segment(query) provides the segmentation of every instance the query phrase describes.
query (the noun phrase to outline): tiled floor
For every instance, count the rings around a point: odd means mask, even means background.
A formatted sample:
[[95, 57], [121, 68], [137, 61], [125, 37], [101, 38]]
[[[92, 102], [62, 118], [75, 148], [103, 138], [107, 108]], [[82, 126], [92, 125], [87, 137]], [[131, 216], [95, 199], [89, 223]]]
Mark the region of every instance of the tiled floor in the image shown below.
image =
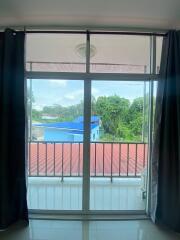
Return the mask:
[[126, 240], [176, 240], [180, 239], [180, 235], [174, 233], [164, 229], [158, 227], [153, 224], [148, 220], [121, 221], [68, 221], [46, 220], [31, 220], [29, 227], [22, 227], [18, 225], [12, 227], [4, 232], [0, 232], [0, 239], [3, 240], [71, 240], [69, 239], [76, 240]]
[[[29, 178], [28, 191], [28, 203], [29, 209], [61, 210], [81, 210], [82, 202], [82, 179], [74, 178], [65, 178], [63, 183], [60, 178], [50, 177], [51, 178], [43, 177], [35, 177], [33, 178]], [[141, 182], [141, 178], [114, 178], [111, 183], [110, 178], [91, 178], [90, 199], [90, 209], [93, 210], [144, 210], [146, 201], [142, 197]]]

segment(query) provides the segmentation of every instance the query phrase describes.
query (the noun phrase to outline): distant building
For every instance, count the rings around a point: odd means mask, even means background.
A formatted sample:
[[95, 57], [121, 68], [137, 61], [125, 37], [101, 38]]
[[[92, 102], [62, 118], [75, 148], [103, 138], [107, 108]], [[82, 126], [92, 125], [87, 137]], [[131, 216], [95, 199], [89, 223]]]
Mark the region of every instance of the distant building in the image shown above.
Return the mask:
[[[72, 122], [63, 122], [47, 123], [37, 124], [33, 124], [33, 127], [39, 128], [43, 129], [43, 135], [44, 141], [62, 141], [67, 142], [65, 141], [74, 142], [79, 142], [83, 141], [84, 128], [83, 124], [84, 120], [82, 116], [81, 116], [77, 118]], [[91, 141], [96, 141], [99, 139], [99, 135], [100, 119], [98, 116], [92, 116], [91, 119]]]
[[[100, 125], [100, 117], [98, 116], [91, 116], [91, 122], [92, 124], [96, 124]], [[76, 118], [73, 122], [77, 122], [82, 123], [84, 122], [84, 117], [82, 116], [80, 116]]]
[[54, 115], [42, 114], [42, 119], [47, 120], [54, 120], [58, 118], [58, 116], [56, 115]]

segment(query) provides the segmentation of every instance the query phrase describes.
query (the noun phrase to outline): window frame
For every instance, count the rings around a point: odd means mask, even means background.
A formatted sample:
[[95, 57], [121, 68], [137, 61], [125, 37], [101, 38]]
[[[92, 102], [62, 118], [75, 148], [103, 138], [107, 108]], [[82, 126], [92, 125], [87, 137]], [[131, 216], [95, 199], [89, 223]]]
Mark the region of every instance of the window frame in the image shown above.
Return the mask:
[[[39, 79], [47, 80], [54, 79], [61, 81], [61, 79], [82, 80], [84, 81], [84, 138], [83, 142], [84, 146], [83, 155], [83, 176], [82, 199], [82, 210], [36, 210], [30, 209], [29, 211], [30, 213], [49, 214], [56, 212], [58, 214], [91, 214], [95, 215], [100, 214], [124, 214], [139, 214], [149, 214], [150, 210], [151, 188], [150, 184], [151, 176], [151, 164], [150, 164], [152, 145], [152, 135], [153, 113], [153, 94], [154, 86], [153, 82], [159, 80], [159, 75], [156, 71], [156, 35], [151, 34], [142, 33], [142, 35], [150, 37], [150, 73], [139, 74], [127, 73], [90, 73], [90, 38], [91, 34], [101, 34], [101, 32], [96, 32], [91, 33], [88, 31], [84, 32], [78, 32], [81, 34], [86, 34], [86, 73], [78, 72], [42, 72], [32, 71], [32, 66], [30, 66], [30, 71], [26, 71], [25, 74], [26, 80]], [[110, 210], [103, 210], [105, 211], [97, 210], [90, 210], [90, 144], [91, 140], [90, 129], [91, 107], [91, 83], [93, 80], [100, 81], [139, 81], [150, 81], [150, 107], [149, 130], [149, 140], [148, 163], [148, 170], [147, 193], [147, 202], [145, 211], [143, 210], [138, 211], [136, 210], [129, 211], [116, 210], [118, 211]], [[77, 31], [69, 31], [70, 34], [77, 33]], [[33, 31], [26, 34], [33, 34]], [[127, 34], [126, 32], [124, 33], [118, 33], [121, 34]], [[106, 34], [114, 34], [110, 32]], [[58, 34], [64, 33], [63, 31]], [[133, 33], [132, 35], [137, 35]]]

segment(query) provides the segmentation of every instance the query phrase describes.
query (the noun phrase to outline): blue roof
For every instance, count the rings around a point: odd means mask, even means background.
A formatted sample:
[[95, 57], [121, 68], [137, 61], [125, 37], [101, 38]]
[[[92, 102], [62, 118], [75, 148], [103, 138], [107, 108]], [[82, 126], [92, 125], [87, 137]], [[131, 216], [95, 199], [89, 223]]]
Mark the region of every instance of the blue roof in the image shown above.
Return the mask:
[[[81, 133], [83, 130], [83, 123], [77, 122], [57, 122], [53, 123], [47, 123], [37, 124], [33, 124], [33, 126], [42, 127], [53, 128], [62, 129], [69, 130], [75, 132], [77, 131], [77, 133]], [[91, 130], [99, 125], [97, 124], [91, 124]]]
[[[96, 122], [100, 120], [100, 118], [101, 117], [97, 116], [93, 115], [95, 116], [91, 116], [91, 122]], [[77, 117], [74, 121], [75, 122], [84, 122], [84, 117], [82, 116]]]

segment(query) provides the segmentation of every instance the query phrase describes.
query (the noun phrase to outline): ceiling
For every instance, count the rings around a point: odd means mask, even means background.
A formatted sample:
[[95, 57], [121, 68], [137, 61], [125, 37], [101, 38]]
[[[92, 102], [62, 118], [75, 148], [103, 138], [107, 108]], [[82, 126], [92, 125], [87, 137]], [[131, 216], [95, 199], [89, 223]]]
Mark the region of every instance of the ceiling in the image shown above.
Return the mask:
[[79, 27], [77, 26], [86, 27], [98, 28], [99, 26], [104, 27], [127, 27], [150, 28], [163, 29], [180, 28], [180, 0], [0, 0], [0, 26], [19, 26], [23, 25], [30, 26], [50, 26]]

